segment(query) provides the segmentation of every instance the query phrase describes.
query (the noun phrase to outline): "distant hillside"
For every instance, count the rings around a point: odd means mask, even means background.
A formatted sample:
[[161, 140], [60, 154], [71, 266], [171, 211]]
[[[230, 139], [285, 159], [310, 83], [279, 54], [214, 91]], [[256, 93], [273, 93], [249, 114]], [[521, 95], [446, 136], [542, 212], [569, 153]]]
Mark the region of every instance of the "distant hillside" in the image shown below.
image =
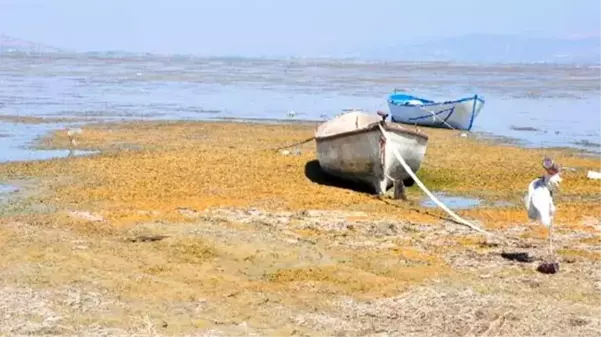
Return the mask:
[[432, 40], [419, 43], [396, 44], [381, 48], [375, 48], [367, 50], [362, 54], [363, 57], [370, 58], [391, 60], [426, 61], [444, 61], [490, 63], [537, 63], [541, 62], [564, 63], [588, 63], [599, 64], [601, 57], [601, 41], [600, 37], [573, 39], [523, 37], [515, 36], [488, 35], [471, 35], [467, 36]]
[[[498, 35], [485, 35], [481, 34], [449, 38], [434, 39], [416, 43], [395, 43], [385, 46], [348, 50], [336, 50], [320, 54], [315, 53], [304, 55], [291, 55], [274, 52], [261, 56], [253, 55], [202, 55], [207, 57], [264, 58], [333, 58], [379, 60], [413, 61], [430, 62], [435, 61], [469, 63], [562, 63], [601, 64], [601, 37], [572, 39], [527, 37]], [[111, 58], [146, 57], [193, 58], [193, 55], [158, 55], [149, 53], [137, 52], [101, 50], [81, 53], [75, 53], [41, 43], [24, 40], [0, 34], [0, 55], [9, 53], [40, 54], [62, 54], [81, 55], [91, 57], [107, 57]]]
[[4, 34], [0, 34], [0, 54], [7, 53], [23, 53], [27, 54], [48, 53], [60, 53], [64, 52], [64, 50], [44, 44], [20, 39], [8, 36]]

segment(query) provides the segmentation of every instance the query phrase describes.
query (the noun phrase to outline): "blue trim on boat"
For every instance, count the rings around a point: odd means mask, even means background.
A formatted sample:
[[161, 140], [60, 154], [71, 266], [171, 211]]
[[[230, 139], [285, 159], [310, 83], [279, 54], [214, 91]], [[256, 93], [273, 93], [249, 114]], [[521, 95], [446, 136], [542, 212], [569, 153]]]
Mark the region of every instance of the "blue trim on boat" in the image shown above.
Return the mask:
[[[486, 102], [481, 98], [477, 95], [463, 98], [455, 100], [441, 102], [437, 102], [417, 97], [412, 95], [400, 93], [395, 92], [389, 96], [387, 101], [393, 105], [402, 106], [428, 106], [444, 104], [454, 104], [472, 100], [475, 98], [477, 101], [483, 104]], [[419, 100], [423, 104], [412, 104], [406, 103], [410, 100]], [[393, 97], [395, 96], [399, 97], [396, 99]]]
[[[476, 94], [473, 96], [449, 101], [437, 102], [414, 96], [402, 91], [395, 90], [390, 94], [387, 100], [389, 104], [400, 107], [412, 107], [425, 108], [448, 104], [452, 105], [451, 112], [444, 118], [444, 122], [439, 123], [439, 126], [446, 125], [446, 122], [450, 119], [454, 112], [455, 105], [464, 102], [473, 101], [472, 109], [469, 124], [466, 130], [471, 131], [474, 123], [478, 103], [482, 105], [485, 105], [485, 100], [481, 98]], [[432, 112], [430, 114], [413, 118], [407, 119], [407, 122], [414, 122], [419, 120], [433, 117]], [[448, 111], [449, 108], [433, 114], [437, 116]], [[412, 104], [408, 102], [414, 100], [421, 102], [417, 104]], [[391, 120], [394, 122], [398, 121], [391, 115]]]
[[452, 116], [454, 112], [455, 106], [454, 106], [450, 109], [452, 110], [446, 118], [445, 118], [443, 123], [440, 124], [442, 125], [444, 124], [448, 122], [446, 121]]
[[[450, 111], [449, 115], [451, 115], [453, 113], [454, 109], [454, 107], [450, 107], [452, 108], [442, 110], [436, 113], [426, 115], [413, 118], [409, 118], [408, 121], [414, 121], [423, 119], [430, 118], [434, 116], [437, 116], [446, 112], [448, 112]], [[448, 119], [448, 115], [444, 120], [446, 121]]]
[[[395, 123], [398, 123], [409, 124], [409, 121], [415, 121], [420, 119], [424, 119], [427, 117], [432, 117], [431, 113], [430, 115], [413, 118], [405, 121], [398, 120], [392, 116], [391, 117], [391, 121]], [[449, 110], [451, 110], [451, 112], [442, 120], [445, 122], [440, 122], [437, 124], [431, 126], [444, 126], [448, 119], [453, 115], [454, 111], [454, 106], [453, 108], [444, 110], [436, 114], [437, 115], [445, 112]], [[420, 125], [422, 124], [417, 124]]]

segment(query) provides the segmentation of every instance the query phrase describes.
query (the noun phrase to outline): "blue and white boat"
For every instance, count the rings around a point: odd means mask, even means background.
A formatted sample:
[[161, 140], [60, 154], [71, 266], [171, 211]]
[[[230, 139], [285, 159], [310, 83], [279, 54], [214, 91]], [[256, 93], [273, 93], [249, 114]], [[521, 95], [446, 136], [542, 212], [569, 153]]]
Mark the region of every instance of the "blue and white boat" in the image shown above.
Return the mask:
[[485, 101], [477, 95], [469, 97], [451, 101], [438, 102], [418, 97], [402, 92], [395, 91], [388, 98], [388, 104], [391, 116], [391, 120], [398, 123], [463, 130], [471, 130], [475, 119], [484, 105]]

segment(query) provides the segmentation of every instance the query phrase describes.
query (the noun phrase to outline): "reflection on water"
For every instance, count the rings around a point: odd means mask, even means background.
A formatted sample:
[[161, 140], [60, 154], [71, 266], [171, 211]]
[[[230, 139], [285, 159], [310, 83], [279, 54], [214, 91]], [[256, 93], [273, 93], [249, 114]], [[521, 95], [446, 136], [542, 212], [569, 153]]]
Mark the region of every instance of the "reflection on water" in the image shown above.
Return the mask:
[[[451, 209], [468, 209], [476, 207], [481, 204], [481, 200], [479, 199], [457, 196], [453, 196], [447, 195], [443, 193], [433, 193], [441, 202]], [[430, 199], [426, 197], [422, 200], [421, 205], [425, 207], [434, 208], [439, 207]]]
[[[294, 59], [284, 60], [172, 57], [99, 57], [66, 55], [37, 57], [0, 55], [0, 115], [39, 116], [61, 116], [112, 119], [197, 119], [202, 120], [220, 118], [253, 119], [319, 120], [333, 116], [343, 109], [351, 107], [370, 110], [387, 110], [386, 97], [394, 88], [403, 88], [428, 98], [445, 100], [478, 94], [486, 99], [486, 104], [475, 122], [474, 130], [521, 139], [524, 145], [581, 147], [581, 142], [598, 143], [600, 136], [600, 69], [588, 66], [520, 65], [468, 65], [440, 63], [372, 62]], [[6, 138], [20, 138], [17, 148], [22, 148], [25, 141], [21, 136], [2, 130], [0, 124], [0, 134], [9, 136], [0, 138], [0, 153], [6, 146]], [[285, 116], [291, 109], [297, 113], [292, 119]], [[25, 132], [41, 131], [32, 129]]]
[[17, 161], [42, 160], [75, 156], [87, 155], [97, 153], [97, 151], [69, 150], [70, 149], [47, 150], [40, 150], [28, 148], [34, 141], [38, 137], [52, 130], [65, 127], [64, 125], [55, 123], [49, 124], [29, 124], [0, 122], [0, 134], [6, 135], [0, 139], [0, 162]]
[[5, 194], [7, 194], [18, 191], [19, 189], [18, 187], [13, 185], [5, 184], [0, 183], [0, 195]]
[[10, 200], [11, 194], [18, 191], [19, 189], [18, 187], [13, 185], [0, 183], [0, 205], [4, 202], [8, 202], [6, 201]]
[[94, 154], [99, 152], [97, 151], [73, 150], [62, 149], [60, 150], [36, 150], [19, 148], [0, 154], [0, 162], [16, 161], [14, 162], [22, 161], [43, 160], [76, 156], [81, 156]]

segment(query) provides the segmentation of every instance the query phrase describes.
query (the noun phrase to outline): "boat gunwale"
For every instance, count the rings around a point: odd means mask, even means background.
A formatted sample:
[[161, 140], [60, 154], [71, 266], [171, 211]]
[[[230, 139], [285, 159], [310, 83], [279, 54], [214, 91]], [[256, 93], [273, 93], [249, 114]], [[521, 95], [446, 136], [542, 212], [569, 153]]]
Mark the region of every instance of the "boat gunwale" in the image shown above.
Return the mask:
[[430, 140], [429, 139], [428, 135], [424, 133], [417, 131], [410, 130], [400, 125], [393, 124], [389, 123], [375, 122], [364, 127], [353, 130], [320, 137], [316, 136], [313, 138], [317, 141], [330, 140], [367, 132], [377, 129], [379, 125], [383, 124], [384, 129], [387, 131], [404, 133], [422, 138], [426, 141]]
[[[450, 104], [456, 104], [470, 101], [475, 100], [481, 103], [481, 104], [485, 104], [485, 100], [478, 95], [477, 94], [473, 96], [460, 98], [458, 99], [447, 101], [431, 101], [431, 103], [414, 104], [408, 103], [400, 103], [390, 98], [397, 93], [392, 93], [394, 94], [390, 94], [387, 100], [389, 104], [400, 107], [406, 106], [407, 107], [415, 107], [432, 106]], [[421, 100], [422, 98], [412, 95], [408, 95]]]

